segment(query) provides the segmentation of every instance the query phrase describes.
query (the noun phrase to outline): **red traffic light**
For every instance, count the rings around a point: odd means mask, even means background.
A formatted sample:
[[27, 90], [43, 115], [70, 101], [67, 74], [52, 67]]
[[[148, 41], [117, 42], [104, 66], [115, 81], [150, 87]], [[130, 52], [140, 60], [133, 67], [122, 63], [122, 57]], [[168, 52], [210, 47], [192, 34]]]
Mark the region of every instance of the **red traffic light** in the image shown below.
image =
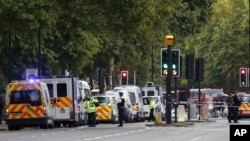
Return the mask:
[[127, 72], [126, 71], [122, 71], [122, 73], [121, 71], [122, 77], [127, 77]]
[[241, 74], [246, 74], [246, 69], [241, 69]]
[[127, 85], [128, 83], [128, 71], [121, 71], [121, 84], [123, 85]]

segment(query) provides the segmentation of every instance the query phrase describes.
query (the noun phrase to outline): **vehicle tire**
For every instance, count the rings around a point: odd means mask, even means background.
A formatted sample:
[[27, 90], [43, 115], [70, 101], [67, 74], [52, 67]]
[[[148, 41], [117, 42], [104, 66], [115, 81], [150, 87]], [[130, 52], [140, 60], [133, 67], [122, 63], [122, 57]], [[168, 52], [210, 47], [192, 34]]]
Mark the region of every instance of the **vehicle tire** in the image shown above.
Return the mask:
[[49, 125], [47, 121], [46, 123], [45, 123], [41, 125], [40, 126], [41, 129], [48, 129], [49, 127]]
[[54, 125], [54, 127], [59, 128], [61, 127], [61, 123], [59, 122], [55, 122]]
[[49, 126], [50, 129], [53, 129], [55, 127], [53, 119], [52, 122]]
[[14, 126], [10, 126], [9, 124], [8, 129], [10, 131], [15, 130], [15, 127]]

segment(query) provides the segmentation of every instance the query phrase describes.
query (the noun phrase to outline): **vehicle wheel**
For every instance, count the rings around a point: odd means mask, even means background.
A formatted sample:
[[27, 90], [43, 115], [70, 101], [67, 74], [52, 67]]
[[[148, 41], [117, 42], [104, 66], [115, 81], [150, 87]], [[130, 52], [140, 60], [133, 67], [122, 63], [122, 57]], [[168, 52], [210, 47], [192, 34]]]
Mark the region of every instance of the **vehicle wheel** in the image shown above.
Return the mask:
[[54, 125], [54, 127], [58, 127], [57, 128], [61, 127], [61, 123], [59, 122], [55, 122]]
[[8, 129], [10, 131], [15, 130], [15, 127], [14, 126], [10, 126], [9, 124]]
[[53, 129], [54, 127], [54, 121], [52, 121], [52, 122], [49, 126], [50, 129]]
[[40, 126], [41, 129], [48, 129], [49, 127], [49, 125], [47, 121], [45, 124], [41, 125]]

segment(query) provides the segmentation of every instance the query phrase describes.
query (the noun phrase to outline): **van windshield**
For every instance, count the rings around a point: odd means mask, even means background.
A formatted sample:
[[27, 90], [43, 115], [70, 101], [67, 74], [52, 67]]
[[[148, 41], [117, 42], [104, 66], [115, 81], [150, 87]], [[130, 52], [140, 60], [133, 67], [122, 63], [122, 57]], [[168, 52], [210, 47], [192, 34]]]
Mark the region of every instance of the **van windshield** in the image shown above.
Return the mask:
[[39, 90], [23, 90], [21, 91], [12, 91], [10, 95], [10, 104], [22, 104], [27, 103], [33, 106], [40, 106], [41, 104], [41, 96]]
[[108, 97], [95, 97], [98, 99], [98, 103], [101, 105], [107, 105], [111, 102], [110, 101]]

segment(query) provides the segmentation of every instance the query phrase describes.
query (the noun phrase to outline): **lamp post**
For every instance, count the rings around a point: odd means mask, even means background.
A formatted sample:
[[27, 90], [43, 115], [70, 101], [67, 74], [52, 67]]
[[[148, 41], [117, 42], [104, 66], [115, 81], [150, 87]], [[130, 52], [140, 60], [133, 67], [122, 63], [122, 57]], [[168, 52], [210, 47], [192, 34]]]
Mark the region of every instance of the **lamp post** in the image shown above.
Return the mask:
[[171, 84], [172, 68], [172, 61], [171, 48], [174, 44], [174, 36], [172, 35], [167, 35], [165, 38], [165, 43], [167, 46], [167, 51], [169, 63], [168, 65], [169, 67], [168, 66], [168, 71], [166, 79], [166, 96], [167, 94], [166, 99], [167, 103], [166, 108], [166, 124], [171, 124], [171, 115], [172, 103], [171, 88]]

